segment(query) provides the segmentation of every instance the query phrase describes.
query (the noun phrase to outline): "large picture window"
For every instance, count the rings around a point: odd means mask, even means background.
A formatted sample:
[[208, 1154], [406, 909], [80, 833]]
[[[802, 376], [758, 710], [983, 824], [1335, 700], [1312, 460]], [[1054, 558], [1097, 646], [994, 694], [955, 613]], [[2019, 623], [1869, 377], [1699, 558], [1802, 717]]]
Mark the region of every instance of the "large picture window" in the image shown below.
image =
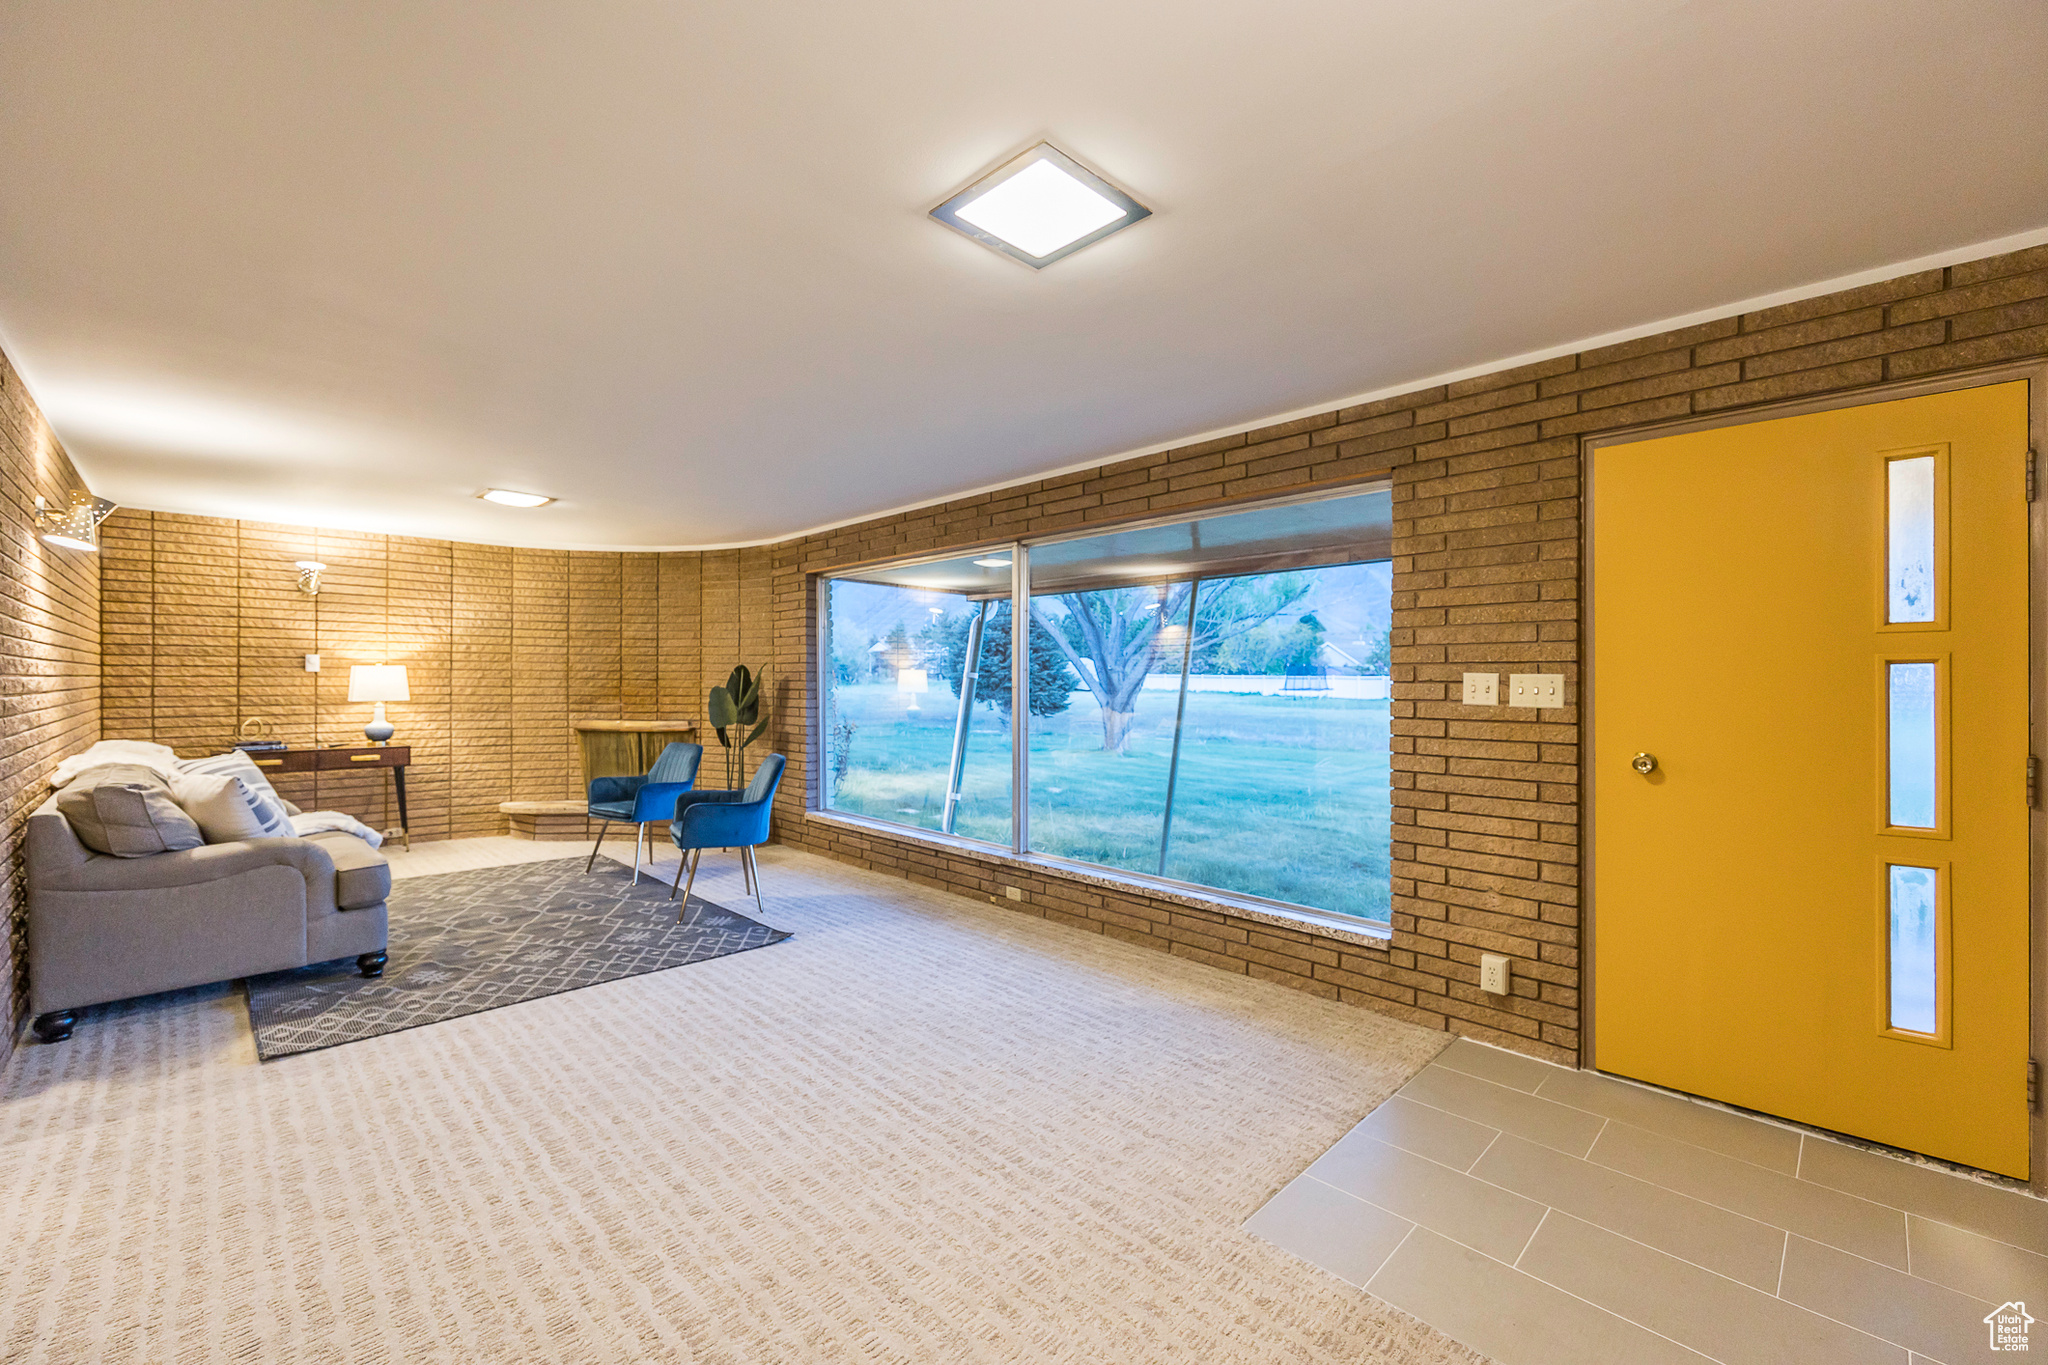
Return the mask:
[[[1010, 845], [1012, 774], [1008, 651], [1011, 569], [960, 560], [916, 565], [862, 579], [830, 579], [823, 721], [827, 806], [846, 813]], [[963, 697], [963, 675], [970, 652], [977, 656]]]
[[[1389, 919], [1389, 494], [1378, 489], [1002, 548], [967, 557], [872, 567], [825, 578], [822, 679], [826, 809], [1352, 919]], [[1013, 648], [1016, 618], [1028, 618], [1025, 649]]]

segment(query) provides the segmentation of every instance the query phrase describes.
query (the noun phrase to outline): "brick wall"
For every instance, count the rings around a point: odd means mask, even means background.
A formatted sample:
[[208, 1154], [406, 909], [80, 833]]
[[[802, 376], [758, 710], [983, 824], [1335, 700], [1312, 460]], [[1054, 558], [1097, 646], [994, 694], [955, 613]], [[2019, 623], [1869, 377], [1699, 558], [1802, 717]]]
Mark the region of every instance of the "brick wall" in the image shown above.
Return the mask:
[[[576, 768], [567, 715], [703, 714], [703, 694], [737, 661], [770, 665], [771, 743], [791, 760], [778, 805], [778, 837], [797, 846], [1231, 970], [1564, 1061], [1577, 1055], [1579, 991], [1577, 712], [1474, 711], [1451, 700], [1460, 671], [1563, 671], [1577, 701], [1580, 440], [1589, 434], [2048, 354], [2048, 248], [2036, 248], [1487, 375], [751, 550], [653, 555], [570, 554], [313, 531], [146, 513], [116, 514], [106, 556], [106, 734], [156, 738], [194, 752], [225, 744], [243, 715], [271, 715], [294, 743], [350, 739], [367, 709], [344, 701], [349, 662], [406, 661], [417, 700], [391, 711], [403, 737], [419, 746], [417, 827], [422, 836], [499, 832], [498, 800], [573, 796]], [[816, 793], [811, 657], [817, 624], [814, 574], [826, 569], [1376, 478], [1394, 479], [1394, 910], [1392, 939], [1382, 947], [1272, 924], [1098, 878], [804, 816]], [[1476, 989], [1481, 950], [1514, 958], [1516, 993], [1504, 1001]], [[366, 775], [314, 792], [320, 803], [380, 814]], [[293, 592], [289, 563], [315, 557], [334, 566], [317, 603]], [[321, 651], [328, 671], [316, 681], [299, 671], [298, 654]]]
[[[792, 761], [778, 808], [781, 838], [829, 856], [1008, 905], [1002, 886], [1024, 890], [1020, 909], [1152, 948], [1562, 1061], [1575, 1061], [1579, 1042], [1579, 444], [1585, 435], [2048, 354], [2048, 248], [2034, 248], [1627, 342], [857, 525], [774, 547], [770, 560], [780, 716], [774, 742]], [[819, 778], [810, 758], [816, 719], [807, 661], [816, 637], [815, 572], [864, 560], [961, 547], [1340, 483], [1377, 474], [1394, 479], [1394, 915], [1389, 945], [1372, 949], [997, 857], [803, 817]], [[1549, 713], [1466, 708], [1454, 700], [1459, 672], [1562, 671], [1572, 706]], [[1484, 950], [1513, 958], [1516, 993], [1504, 1000], [1477, 990], [1477, 957]]]
[[47, 547], [33, 532], [34, 503], [39, 495], [60, 506], [82, 482], [7, 360], [0, 355], [0, 550], [6, 561], [0, 577], [0, 656], [4, 656], [4, 686], [0, 689], [0, 825], [9, 854], [0, 870], [8, 916], [4, 968], [0, 973], [0, 1066], [11, 1052], [26, 1010], [24, 937], [25, 902], [19, 842], [25, 814], [49, 794], [44, 779], [63, 755], [98, 739], [100, 696], [99, 562], [93, 554]]
[[[427, 839], [504, 833], [503, 800], [560, 800], [580, 795], [580, 764], [570, 718], [678, 717], [701, 720], [710, 677], [721, 681], [734, 662], [767, 663], [765, 574], [749, 600], [742, 570], [766, 552], [631, 554], [529, 550], [123, 510], [104, 527], [105, 735], [156, 740], [191, 756], [231, 744], [245, 718], [264, 716], [293, 745], [359, 741], [371, 707], [347, 701], [349, 667], [358, 663], [404, 663], [413, 699], [386, 706], [400, 741], [414, 747], [407, 785], [413, 837]], [[279, 789], [302, 806], [345, 810], [381, 828], [396, 822], [384, 773], [279, 775]], [[294, 560], [327, 564], [317, 598], [298, 592]], [[321, 673], [304, 671], [306, 653], [322, 655]]]

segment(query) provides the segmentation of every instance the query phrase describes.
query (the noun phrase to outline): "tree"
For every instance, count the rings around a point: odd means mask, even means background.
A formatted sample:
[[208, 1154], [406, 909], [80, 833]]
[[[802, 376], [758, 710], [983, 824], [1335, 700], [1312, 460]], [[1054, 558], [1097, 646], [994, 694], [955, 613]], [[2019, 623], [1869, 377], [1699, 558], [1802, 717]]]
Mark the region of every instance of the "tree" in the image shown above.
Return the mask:
[[[1105, 751], [1125, 752], [1138, 694], [1165, 647], [1175, 656], [1208, 651], [1270, 620], [1309, 593], [1314, 582], [1305, 574], [1285, 573], [1203, 581], [1197, 595], [1191, 642], [1183, 636], [1190, 582], [1056, 595], [1065, 612], [1055, 615], [1045, 598], [1032, 601], [1033, 620], [1045, 628], [1101, 707]], [[1181, 659], [1175, 657], [1164, 661], [1178, 669]]]
[[1390, 673], [1391, 651], [1391, 633], [1388, 629], [1379, 631], [1377, 638], [1360, 663], [1360, 672], [1370, 675], [1385, 675]]
[[1279, 660], [1283, 671], [1297, 673], [1322, 666], [1321, 654], [1326, 630], [1314, 612], [1302, 614], [1293, 628], [1289, 630], [1284, 638]]
[[[1010, 634], [1011, 603], [999, 600], [991, 605], [984, 625], [976, 683], [976, 701], [987, 702], [1008, 719], [1013, 708]], [[1043, 626], [1034, 621], [1031, 640], [1029, 689], [1031, 714], [1044, 717], [1066, 711], [1078, 682], [1055, 641]], [[966, 666], [966, 649], [974, 612], [938, 617], [918, 633], [925, 667], [946, 679], [957, 698]]]
[[912, 665], [914, 657], [910, 635], [904, 623], [899, 620], [883, 641], [884, 648], [875, 652], [875, 675], [885, 681], [893, 680], [897, 672]]

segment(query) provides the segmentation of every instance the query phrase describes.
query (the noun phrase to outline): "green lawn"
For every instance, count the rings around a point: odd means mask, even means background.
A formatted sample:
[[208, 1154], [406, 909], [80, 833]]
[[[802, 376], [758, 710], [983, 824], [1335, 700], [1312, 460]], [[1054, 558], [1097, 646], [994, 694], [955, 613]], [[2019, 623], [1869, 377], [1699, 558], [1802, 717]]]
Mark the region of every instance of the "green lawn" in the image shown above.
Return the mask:
[[[1388, 729], [1387, 702], [1192, 693], [1188, 701], [1166, 876], [1381, 921], [1388, 919]], [[1103, 753], [1098, 713], [1089, 694], [1080, 691], [1066, 714], [1033, 722], [1031, 741], [1031, 842], [1035, 851], [1133, 871], [1157, 873], [1172, 740], [1174, 693], [1144, 693], [1127, 754]], [[931, 829], [940, 828], [953, 723], [953, 698], [943, 690], [922, 697], [922, 715], [908, 716], [903, 697], [885, 684], [838, 687], [838, 714], [855, 722], [851, 761], [830, 802], [835, 809]], [[957, 833], [1006, 845], [1010, 838], [1010, 759], [1007, 726], [985, 707], [976, 709]]]

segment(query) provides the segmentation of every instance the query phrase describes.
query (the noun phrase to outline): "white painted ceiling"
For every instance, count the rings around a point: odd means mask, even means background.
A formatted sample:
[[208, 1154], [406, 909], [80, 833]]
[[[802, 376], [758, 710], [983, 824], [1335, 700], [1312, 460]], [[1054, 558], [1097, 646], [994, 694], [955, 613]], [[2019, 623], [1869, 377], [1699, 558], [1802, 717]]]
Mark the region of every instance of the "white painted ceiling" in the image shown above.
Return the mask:
[[[535, 0], [478, 3], [10, 0], [0, 8], [0, 336], [98, 493], [142, 507], [519, 544], [645, 548], [754, 542], [1293, 411], [1478, 363], [2048, 226], [2048, 5], [2040, 1], [1274, 0], [1259, 4], [1062, 0], [1041, 3]], [[1156, 216], [1039, 273], [927, 220], [929, 207], [1041, 137], [1094, 165], [1154, 208]], [[561, 503], [529, 513], [473, 500], [490, 484], [556, 494]]]

